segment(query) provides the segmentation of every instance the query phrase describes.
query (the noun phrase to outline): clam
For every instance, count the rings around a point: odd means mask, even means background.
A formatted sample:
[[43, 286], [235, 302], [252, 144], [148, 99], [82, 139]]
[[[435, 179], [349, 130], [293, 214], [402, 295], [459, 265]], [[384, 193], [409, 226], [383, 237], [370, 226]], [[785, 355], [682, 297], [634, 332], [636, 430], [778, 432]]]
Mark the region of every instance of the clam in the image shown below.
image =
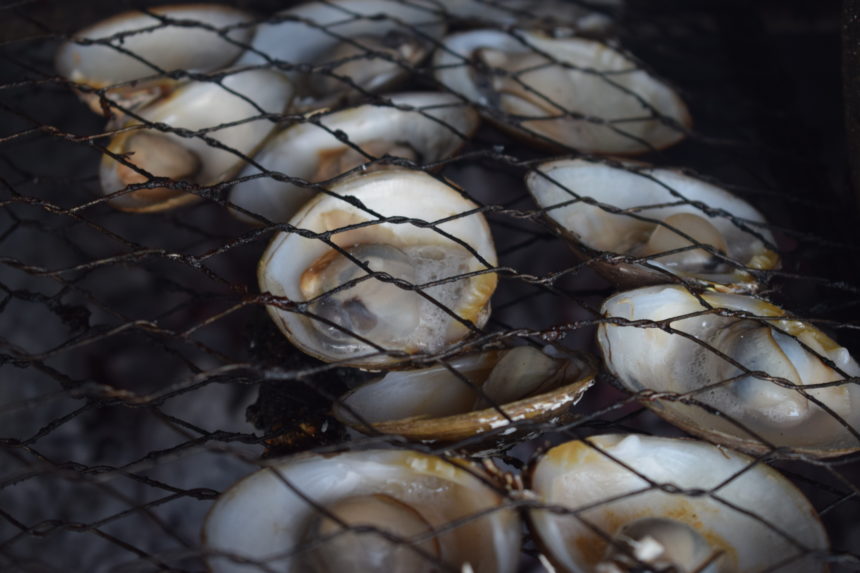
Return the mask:
[[392, 169], [355, 176], [332, 186], [329, 194], [320, 194], [305, 205], [289, 223], [302, 232], [276, 234], [259, 263], [258, 276], [261, 291], [298, 306], [290, 308], [281, 303], [266, 306], [281, 331], [301, 350], [323, 360], [376, 368], [414, 353], [435, 353], [457, 342], [484, 324], [489, 316], [489, 299], [496, 287], [496, 256], [488, 226], [478, 207], [450, 185], [420, 171]]
[[694, 295], [680, 286], [653, 286], [613, 295], [601, 308], [605, 320], [598, 329], [598, 339], [608, 367], [628, 391], [655, 391], [659, 395], [645, 403], [656, 413], [693, 434], [749, 451], [760, 452], [779, 447], [814, 456], [835, 456], [860, 449], [860, 386], [850, 378], [860, 375], [860, 367], [847, 350], [811, 324], [790, 316], [783, 309], [759, 299], [737, 294], [709, 293]]
[[61, 75], [87, 89], [79, 95], [97, 113], [103, 113], [103, 102], [95, 90], [103, 90], [107, 99], [127, 108], [145, 104], [170, 92], [183, 80], [173, 72], [204, 73], [225, 67], [238, 58], [253, 35], [255, 29], [247, 23], [254, 17], [240, 10], [219, 4], [198, 4], [155, 7], [144, 12], [132, 11], [119, 14], [78, 32], [57, 51], [55, 66]]
[[600, 42], [576, 37], [554, 38], [540, 32], [516, 31], [507, 32], [486, 29], [453, 34], [443, 40], [444, 47], [436, 52], [434, 64], [436, 78], [453, 92], [481, 106], [483, 113], [517, 135], [525, 136], [541, 144], [593, 153], [614, 154], [635, 154], [666, 148], [682, 140], [690, 123], [687, 108], [675, 91], [620, 52]]
[[772, 250], [774, 241], [763, 216], [749, 204], [719, 187], [678, 171], [642, 165], [609, 164], [576, 159], [545, 162], [525, 177], [529, 190], [549, 219], [585, 258], [592, 258], [604, 253], [640, 258], [642, 262], [596, 261], [595, 268], [612, 281], [627, 286], [670, 282], [674, 276], [724, 290], [749, 291], [759, 287], [759, 272], [779, 268], [779, 256]]
[[[111, 195], [132, 185], [150, 182], [150, 175], [207, 186], [227, 180], [237, 172], [276, 124], [265, 115], [282, 113], [292, 97], [292, 87], [281, 74], [265, 70], [232, 71], [219, 81], [187, 83], [169, 96], [146, 107], [124, 121], [119, 132], [111, 140], [107, 148], [110, 153], [124, 158], [125, 163], [107, 153], [103, 156], [100, 169], [101, 188], [104, 194]], [[120, 209], [134, 211], [153, 211], [165, 209], [196, 199], [198, 195], [167, 187], [149, 186], [111, 197], [111, 204]]]
[[[570, 409], [593, 383], [597, 365], [590, 356], [556, 347], [547, 346], [543, 351], [528, 345], [504, 350], [495, 350], [462, 356], [442, 365], [410, 371], [396, 371], [362, 385], [343, 396], [334, 407], [334, 416], [361, 432], [396, 434], [412, 440], [457, 441], [524, 421], [537, 423], [561, 420], [568, 415]], [[502, 433], [508, 441], [514, 438], [507, 430]]]
[[262, 564], [281, 572], [437, 571], [464, 570], [487, 573], [516, 571], [520, 545], [520, 524], [515, 510], [503, 507], [504, 497], [486, 483], [486, 477], [478, 468], [459, 460], [450, 460], [405, 450], [370, 450], [323, 456], [308, 455], [282, 460], [243, 479], [221, 495], [204, 522], [203, 537], [212, 573], [257, 572]]
[[644, 436], [614, 434], [567, 442], [548, 451], [534, 466], [529, 484], [542, 506], [554, 508], [529, 510], [531, 529], [539, 539], [549, 557], [564, 572], [619, 573], [637, 571], [660, 571], [716, 573], [771, 571], [806, 573], [828, 569], [816, 552], [827, 551], [828, 541], [823, 526], [809, 501], [780, 473], [746, 456], [699, 441]]
[[402, 2], [398, 0], [334, 0], [323, 2], [309, 2], [279, 13], [274, 18], [280, 21], [259, 25], [253, 44], [254, 48], [243, 57], [242, 62], [256, 64], [274, 61], [297, 83], [301, 100], [297, 104], [315, 108], [334, 104], [338, 101], [385, 89], [408, 76], [417, 64], [427, 56], [434, 46], [433, 42], [445, 33], [445, 23], [436, 11], [432, 0]]
[[[422, 92], [390, 96], [390, 105], [367, 104], [332, 113], [315, 114], [306, 122], [286, 129], [270, 140], [255, 158], [255, 163], [267, 170], [313, 182], [324, 181], [376, 158], [386, 155], [408, 159], [419, 164], [436, 162], [455, 153], [478, 126], [478, 118], [474, 110], [450, 94]], [[287, 221], [317, 191], [313, 189], [268, 177], [261, 177], [239, 183], [232, 189], [231, 202], [247, 211], [277, 222]], [[241, 173], [242, 177], [259, 173], [259, 169], [250, 165]]]

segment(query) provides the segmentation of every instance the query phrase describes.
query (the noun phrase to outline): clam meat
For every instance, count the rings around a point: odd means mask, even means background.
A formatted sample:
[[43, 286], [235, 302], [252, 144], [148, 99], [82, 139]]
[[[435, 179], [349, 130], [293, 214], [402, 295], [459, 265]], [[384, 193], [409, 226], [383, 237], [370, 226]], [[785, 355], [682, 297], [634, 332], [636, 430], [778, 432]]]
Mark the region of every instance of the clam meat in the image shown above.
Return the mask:
[[392, 169], [354, 176], [336, 184], [306, 204], [288, 223], [302, 232], [276, 234], [259, 263], [258, 276], [261, 291], [300, 306], [285, 309], [283, 304], [270, 304], [266, 307], [279, 328], [299, 349], [325, 361], [342, 361], [346, 364], [375, 367], [401, 360], [408, 354], [438, 352], [480, 328], [489, 317], [489, 300], [497, 284], [495, 250], [486, 220], [475, 205], [451, 185], [420, 171]]
[[[447, 364], [409, 371], [393, 371], [378, 379], [365, 383], [343, 396], [334, 406], [334, 416], [361, 432], [397, 434], [412, 440], [426, 440], [452, 442], [506, 427], [511, 424], [526, 421], [533, 424], [560, 420], [568, 416], [571, 408], [592, 384], [596, 371], [596, 363], [590, 356], [557, 347], [549, 346], [542, 350], [529, 346], [522, 346], [504, 350], [495, 350], [462, 356]], [[509, 441], [513, 439], [506, 429], [502, 431]]]
[[486, 478], [480, 469], [458, 460], [450, 460], [405, 450], [370, 450], [323, 456], [306, 455], [278, 461], [238, 482], [221, 495], [204, 522], [203, 536], [212, 573], [248, 573], [261, 570], [262, 565], [281, 572], [356, 573], [368, 571], [429, 572], [467, 569], [479, 573], [514, 573], [519, 558], [520, 524], [515, 510], [502, 507], [504, 497], [485, 483]]
[[682, 140], [691, 122], [686, 106], [673, 89], [643, 69], [627, 56], [603, 43], [578, 37], [555, 38], [536, 31], [503, 31], [486, 29], [452, 34], [443, 40], [444, 48], [435, 52], [434, 67], [437, 79], [451, 91], [479, 105], [484, 114], [515, 134], [552, 147], [571, 148], [583, 152], [609, 154], [636, 154], [666, 148]]
[[633, 392], [652, 391], [662, 396], [645, 402], [660, 416], [692, 433], [748, 451], [768, 451], [777, 446], [820, 457], [839, 455], [860, 449], [860, 386], [852, 379], [860, 374], [860, 367], [848, 351], [810, 323], [791, 317], [781, 308], [751, 296], [717, 293], [695, 295], [681, 286], [651, 286], [614, 295], [602, 305], [603, 322], [598, 329], [598, 340], [608, 368], [625, 388]]
[[827, 564], [815, 554], [827, 550], [828, 542], [824, 528], [810, 502], [786, 479], [770, 467], [743, 455], [699, 441], [613, 433], [565, 443], [549, 450], [532, 468], [529, 484], [540, 504], [554, 511], [540, 508], [529, 510], [530, 525], [550, 559], [561, 571], [572, 573], [631, 573], [635, 571], [670, 571], [678, 573], [724, 573], [766, 571], [801, 573], [828, 571]]
[[[82, 87], [79, 94], [96, 113], [101, 113], [112, 101], [126, 108], [142, 105], [167, 94], [184, 80], [174, 72], [203, 73], [226, 67], [238, 58], [254, 34], [253, 17], [246, 12], [220, 4], [196, 4], [154, 7], [144, 11], [130, 11], [112, 17], [78, 32], [57, 51], [55, 66], [61, 75]], [[97, 90], [104, 90], [106, 101], [101, 99]]]
[[[120, 209], [134, 211], [152, 211], [165, 209], [196, 199], [197, 195], [165, 186], [141, 186], [156, 177], [208, 186], [225, 181], [234, 175], [275, 126], [269, 115], [282, 113], [289, 103], [293, 92], [290, 84], [281, 74], [265, 70], [230, 71], [221, 81], [202, 81], [185, 84], [167, 97], [151, 104], [125, 120], [117, 134], [111, 140], [101, 161], [100, 174], [102, 191], [106, 195], [112, 195], [111, 204]], [[123, 192], [133, 185], [141, 185], [139, 189]]]
[[614, 282], [627, 286], [670, 282], [677, 277], [728, 291], [751, 291], [759, 287], [761, 271], [779, 268], [779, 257], [774, 250], [774, 239], [762, 215], [745, 201], [714, 185], [672, 169], [656, 168], [642, 164], [612, 164], [581, 159], [566, 159], [543, 163], [527, 175], [526, 182], [531, 193], [550, 221], [582, 256], [590, 259], [604, 253], [642, 258], [641, 262], [605, 261], [596, 260], [595, 269]]
[[[331, 113], [316, 113], [305, 122], [288, 128], [269, 140], [254, 159], [255, 164], [266, 170], [312, 182], [324, 181], [372, 160], [385, 156], [404, 158], [418, 164], [433, 163], [454, 154], [477, 128], [478, 117], [475, 111], [450, 94], [419, 92], [389, 96], [390, 105], [367, 104]], [[316, 193], [315, 189], [265, 176], [241, 182], [234, 186], [230, 198], [232, 203], [244, 210], [276, 222], [287, 222], [302, 205]], [[256, 166], [250, 165], [240, 174], [244, 178], [260, 172]], [[249, 218], [240, 211], [236, 211], [242, 218]]]

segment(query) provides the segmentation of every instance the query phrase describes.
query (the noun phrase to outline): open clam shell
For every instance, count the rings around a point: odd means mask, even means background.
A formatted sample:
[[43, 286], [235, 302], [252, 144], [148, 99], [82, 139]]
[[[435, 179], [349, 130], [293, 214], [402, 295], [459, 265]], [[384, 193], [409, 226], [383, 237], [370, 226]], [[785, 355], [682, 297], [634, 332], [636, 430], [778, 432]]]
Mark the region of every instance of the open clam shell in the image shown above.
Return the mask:
[[530, 486], [544, 505], [560, 511], [537, 509], [528, 511], [532, 529], [551, 558], [563, 571], [612, 573], [645, 570], [718, 573], [764, 571], [798, 572], [827, 571], [826, 565], [814, 553], [828, 550], [826, 533], [809, 501], [787, 480], [776, 471], [748, 457], [699, 441], [616, 434], [565, 443], [548, 451], [532, 468]]
[[[364, 384], [344, 395], [334, 407], [334, 415], [340, 420], [361, 432], [395, 434], [414, 440], [454, 442], [524, 421], [538, 423], [563, 419], [592, 384], [596, 371], [596, 362], [588, 355], [555, 347], [548, 347], [543, 351], [529, 345], [501, 351], [489, 351], [461, 357], [451, 361], [449, 365], [456, 373], [443, 364], [418, 370], [392, 372], [379, 379]], [[512, 435], [504, 433], [506, 438], [513, 439]]]
[[[709, 293], [696, 296], [680, 286], [654, 286], [610, 296], [601, 309], [605, 320], [598, 329], [598, 340], [608, 367], [628, 391], [651, 390], [661, 395], [644, 403], [670, 422], [707, 439], [749, 451], [763, 452], [777, 446], [806, 454], [823, 457], [839, 455], [860, 449], [860, 386], [849, 378], [860, 375], [860, 367], [848, 352], [816, 327], [791, 317], [783, 309], [756, 298], [737, 294]], [[656, 327], [665, 324], [672, 330]]]
[[478, 30], [450, 35], [443, 40], [444, 48], [436, 52], [434, 64], [436, 78], [450, 90], [481, 106], [483, 112], [503, 127], [542, 144], [604, 154], [636, 154], [665, 148], [681, 141], [691, 122], [686, 106], [674, 90], [638, 66], [635, 62], [603, 43], [582, 38], [553, 38], [539, 32], [519, 31]]
[[[246, 24], [254, 18], [246, 12], [220, 4], [197, 4], [155, 7], [148, 9], [149, 13], [130, 11], [109, 18], [74, 34], [73, 39], [63, 44], [57, 52], [55, 66], [60, 74], [76, 83], [94, 89], [106, 89], [105, 96], [126, 108], [144, 104], [172, 91], [181, 80], [167, 75], [177, 71], [192, 73], [208, 72], [227, 66], [238, 58], [254, 34], [254, 27]], [[102, 103], [97, 93], [81, 91], [81, 97], [97, 113], [102, 113]]]
[[513, 573], [519, 560], [520, 522], [514, 509], [501, 507], [505, 498], [482, 479], [483, 473], [471, 464], [403, 450], [370, 450], [324, 456], [308, 455], [282, 460], [247, 477], [222, 494], [206, 518], [202, 536], [209, 555], [208, 564], [213, 573], [248, 573], [260, 570], [260, 563], [282, 572], [315, 571], [319, 572], [404, 571], [427, 572], [469, 567], [477, 573]]
[[[426, 57], [434, 47], [434, 40], [445, 34], [446, 26], [432, 0], [403, 1], [395, 0], [334, 0], [323, 2], [308, 2], [276, 14], [280, 22], [260, 24], [254, 39], [254, 51], [248, 51], [241, 62], [257, 64], [273, 60], [296, 66], [295, 70], [285, 70], [298, 86], [300, 99], [296, 104], [311, 108], [335, 105], [342, 99], [353, 99], [369, 92], [380, 91], [407, 77], [418, 63]], [[314, 66], [314, 70], [306, 73], [307, 66]]]
[[[477, 128], [478, 116], [472, 108], [450, 94], [423, 92], [390, 95], [391, 105], [367, 104], [332, 113], [312, 116], [307, 122], [290, 127], [271, 139], [253, 160], [262, 168], [313, 182], [326, 180], [381, 156], [403, 157], [420, 164], [434, 162], [454, 154]], [[232, 203], [252, 213], [262, 215], [274, 222], [286, 222], [309, 199], [316, 194], [316, 190], [268, 177], [262, 177], [241, 182], [233, 187], [230, 198]], [[257, 167], [250, 165], [240, 174], [244, 177], [260, 172]]]
[[[144, 108], [123, 123], [120, 132], [111, 139], [107, 150], [153, 176], [186, 181], [201, 185], [212, 185], [226, 180], [235, 174], [276, 124], [265, 115], [281, 113], [289, 103], [293, 92], [291, 85], [281, 74], [265, 70], [247, 70], [230, 73], [219, 82], [193, 82], [184, 85], [169, 96]], [[196, 199], [198, 195], [164, 187], [147, 187], [113, 197], [110, 204], [120, 209], [134, 211], [154, 211], [170, 208]], [[147, 182], [149, 177], [106, 153], [102, 159], [100, 170], [101, 186], [104, 194], [108, 195], [124, 189], [129, 185]], [[163, 123], [163, 128], [144, 126]]]
[[498, 282], [495, 272], [485, 272], [496, 265], [496, 255], [487, 223], [475, 204], [461, 195], [455, 188], [423, 172], [393, 169], [352, 177], [330, 187], [331, 194], [321, 194], [304, 206], [289, 223], [303, 232], [276, 234], [260, 261], [258, 275], [261, 291], [303, 306], [285, 309], [274, 303], [266, 307], [278, 327], [300, 350], [324, 360], [365, 367], [380, 367], [396, 362], [409, 354], [441, 351], [483, 325], [489, 316], [489, 300]]
[[670, 282], [673, 275], [724, 290], [751, 291], [759, 287], [756, 272], [779, 268], [779, 256], [771, 249], [774, 239], [762, 215], [748, 203], [718, 187], [678, 171], [641, 165], [613, 165], [579, 159], [546, 162], [525, 177], [529, 190], [549, 219], [583, 256], [611, 253], [643, 258], [642, 263], [615, 261], [597, 262], [594, 268], [612, 281], [627, 287]]

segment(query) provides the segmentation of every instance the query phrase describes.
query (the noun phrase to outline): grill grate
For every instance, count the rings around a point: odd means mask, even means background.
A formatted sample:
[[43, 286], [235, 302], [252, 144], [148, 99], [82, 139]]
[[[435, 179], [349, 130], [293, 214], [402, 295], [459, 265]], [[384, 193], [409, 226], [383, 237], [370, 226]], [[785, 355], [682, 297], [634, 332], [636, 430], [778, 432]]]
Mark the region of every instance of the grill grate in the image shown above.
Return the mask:
[[[300, 353], [280, 334], [264, 310], [274, 299], [258, 292], [254, 269], [269, 239], [289, 224], [252, 226], [235, 219], [226, 208], [231, 181], [208, 186], [147, 181], [131, 188], [166, 186], [203, 197], [193, 205], [149, 215], [114, 210], [99, 190], [98, 163], [116, 126], [90, 112], [53, 68], [54, 51], [75, 31], [117, 8], [100, 1], [72, 8], [60, 1], [22, 0], [0, 6], [0, 142], [0, 456], [0, 569], [16, 571], [200, 571], [207, 553], [198, 536], [204, 516], [220, 493], [241, 477], [283, 455], [398, 446], [447, 458], [481, 445], [482, 437], [447, 445], [409, 444], [395, 437], [350, 435], [328, 412], [334, 399], [371, 375], [339, 364], [325, 364]], [[784, 268], [768, 272], [768, 298], [833, 334], [848, 349], [858, 349], [857, 215], [846, 180], [839, 101], [838, 6], [764, 3], [754, 9], [741, 2], [697, 3], [631, 1], [624, 10], [599, 9], [611, 17], [621, 45], [679, 88], [695, 120], [686, 142], [644, 157], [656, 165], [680, 165], [733, 191], [766, 213]], [[499, 284], [490, 321], [465, 343], [445, 353], [412, 356], [414, 364], [446, 363], [465, 350], [553, 342], [594, 352], [601, 302], [615, 290], [594, 272], [595, 263], [613, 256], [605, 252], [581, 262], [546, 223], [521, 181], [554, 152], [534, 148], [486, 122], [456, 156], [426, 165], [408, 160], [376, 159], [373, 163], [397, 163], [455, 181], [488, 218], [497, 247]], [[778, 468], [813, 502], [830, 536], [831, 549], [813, 556], [836, 572], [860, 567], [856, 516], [860, 479], [856, 454], [829, 460], [767, 447], [753, 462]], [[609, 432], [638, 432], [663, 436], [684, 435], [644, 407], [656, 398], [650, 391], [627, 394], [605, 370], [564, 425], [516, 423], [541, 437], [516, 444], [493, 458], [516, 475], [547, 445]], [[538, 544], [527, 535], [519, 570], [541, 571]], [[425, 66], [413, 70], [403, 89], [440, 88]], [[271, 23], [279, 2], [237, 2]], [[260, 115], [283, 126], [295, 121], [319, 123], [322, 116]], [[508, 507], [531, 508], [537, 502], [515, 490], [505, 493]], [[269, 176], [326, 192], [324, 187], [284, 173], [265, 172]], [[203, 81], [222, 81], [220, 73], [178, 73]], [[269, 61], [261, 67], [290, 68], [290, 63]], [[335, 74], [332, 67], [319, 67], [313, 74]], [[517, 124], [517, 118], [495, 116], [496, 121]], [[715, 493], [688, 490], [691, 498]], [[387, 97], [367, 94], [383, 106]], [[649, 479], [649, 490], [666, 486]]]

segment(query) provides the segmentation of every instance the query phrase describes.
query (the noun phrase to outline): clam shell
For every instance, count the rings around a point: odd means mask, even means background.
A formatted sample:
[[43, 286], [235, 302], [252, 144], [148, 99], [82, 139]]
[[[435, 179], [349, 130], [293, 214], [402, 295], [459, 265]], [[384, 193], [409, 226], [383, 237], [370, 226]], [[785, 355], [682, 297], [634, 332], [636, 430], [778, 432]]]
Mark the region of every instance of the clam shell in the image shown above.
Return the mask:
[[[416, 164], [432, 163], [454, 154], [477, 128], [478, 117], [475, 111], [451, 94], [420, 92], [390, 95], [391, 106], [367, 104], [332, 113], [317, 114], [307, 122], [286, 129], [270, 140], [253, 160], [265, 169], [313, 182], [317, 181], [321, 164], [357, 146], [372, 157], [386, 153], [398, 156], [397, 146], [409, 148], [417, 154]], [[262, 177], [238, 183], [231, 192], [231, 203], [276, 222], [287, 222], [305, 202], [316, 194], [316, 190], [267, 177]], [[246, 177], [260, 172], [255, 166], [249, 165], [239, 176]], [[257, 221], [236, 211], [242, 219]], [[356, 160], [363, 162], [371, 160], [362, 156]]]
[[812, 505], [791, 483], [774, 470], [748, 457], [703, 442], [647, 436], [613, 434], [565, 443], [548, 451], [533, 468], [529, 485], [542, 503], [559, 511], [529, 510], [531, 529], [539, 538], [551, 559], [565, 572], [594, 572], [612, 539], [624, 525], [645, 518], [667, 518], [672, 522], [684, 524], [703, 538], [712, 551], [721, 551], [722, 555], [707, 571], [722, 572], [775, 570], [802, 573], [828, 570], [813, 552], [828, 550], [826, 534]]
[[[411, 0], [407, 3], [396, 0], [330, 0], [325, 2], [308, 2], [276, 14], [280, 22], [260, 24], [253, 42], [254, 50], [246, 53], [240, 62], [256, 65], [273, 61], [287, 63], [286, 71], [299, 87], [300, 94], [308, 107], [319, 107], [318, 100], [322, 99], [326, 105], [332, 105], [348, 91], [352, 97], [368, 91], [382, 91], [408, 76], [421, 59], [428, 54], [433, 40], [443, 36], [447, 27], [433, 0]], [[310, 76], [302, 71], [305, 65], [312, 65], [345, 77], [327, 94], [314, 93], [307, 80], [324, 76], [321, 71], [314, 71]], [[403, 54], [396, 50], [385, 53], [387, 43], [396, 45], [401, 40], [426, 45], [412, 54]], [[337, 71], [342, 62], [357, 58], [365, 65], [353, 71], [358, 81], [355, 86], [349, 84], [354, 75]], [[357, 49], [355, 54], [339, 55], [337, 49], [341, 46], [351, 46]], [[367, 77], [361, 77], [370, 66], [377, 67], [377, 73]], [[298, 66], [293, 71], [288, 66]]]
[[[196, 73], [212, 71], [226, 66], [238, 58], [254, 32], [254, 27], [246, 24], [254, 19], [251, 14], [220, 4], [197, 4], [155, 7], [147, 10], [153, 14], [131, 11], [111, 17], [74, 34], [73, 39], [63, 44], [57, 52], [55, 66], [59, 73], [74, 82], [95, 89], [108, 88], [107, 97], [125, 106], [153, 100], [170, 91], [182, 80], [166, 77], [169, 73], [177, 71]], [[102, 113], [100, 100], [96, 94], [83, 91], [82, 96], [96, 113]], [[182, 21], [183, 25], [165, 23], [156, 16]]]
[[[472, 331], [459, 320], [469, 321], [479, 329], [489, 317], [489, 299], [495, 289], [498, 277], [492, 272], [482, 272], [496, 265], [496, 255], [487, 223], [475, 204], [465, 198], [453, 187], [423, 172], [393, 169], [352, 177], [330, 187], [331, 194], [321, 194], [304, 206], [289, 223], [302, 233], [282, 232], [275, 236], [260, 261], [258, 276], [261, 291], [299, 304], [309, 300], [302, 291], [303, 279], [334, 258], [355, 272], [355, 280], [367, 283], [377, 297], [395, 296], [405, 298], [418, 324], [401, 338], [384, 342], [357, 338], [352, 328], [340, 327], [337, 332], [326, 333], [326, 322], [300, 313], [301, 309], [282, 309], [273, 304], [266, 307], [270, 315], [281, 330], [299, 349], [325, 361], [365, 367], [384, 367], [403, 360], [405, 355], [437, 352], [466, 337]], [[383, 287], [386, 283], [366, 273], [324, 241], [307, 235], [308, 231], [315, 234], [333, 232], [330, 240], [343, 250], [364, 245], [379, 245], [399, 250], [408, 258], [407, 268], [417, 274], [411, 279], [395, 276], [412, 284], [433, 283], [422, 291], [436, 302], [401, 288]], [[312, 299], [322, 305], [334, 291], [321, 292]], [[440, 222], [428, 227], [408, 222], [413, 218], [421, 221]], [[389, 311], [399, 318], [407, 311], [396, 307]], [[340, 289], [338, 296], [348, 297], [350, 290]], [[396, 217], [398, 222], [379, 222], [388, 217]], [[468, 245], [478, 256], [461, 246]], [[437, 256], [443, 257], [432, 261], [426, 258]], [[342, 340], [331, 339], [336, 333]], [[377, 304], [386, 306], [382, 298]]]
[[[265, 70], [232, 71], [219, 82], [194, 82], [186, 84], [168, 97], [145, 107], [137, 113], [138, 118], [129, 118], [122, 124], [122, 130], [109, 142], [108, 151], [118, 155], [126, 154], [133, 138], [140, 134], [146, 134], [161, 143], [150, 147], [172, 146], [196, 159], [200, 165], [177, 178], [207, 186], [227, 180], [241, 168], [246, 157], [252, 154], [276, 124], [264, 115], [281, 113], [288, 105], [293, 93], [290, 83], [280, 74]], [[196, 200], [198, 195], [165, 188], [144, 188], [111, 198], [111, 204], [119, 209], [133, 211], [158, 211]], [[100, 176], [103, 193], [109, 195], [126, 188], [128, 184], [146, 181], [145, 177], [106, 153], [101, 160]], [[145, 164], [149, 154], [144, 154], [137, 165], [135, 155], [128, 155], [125, 160], [157, 176], [173, 176], [161, 160]], [[164, 124], [170, 128], [163, 130], [142, 127], [142, 122]], [[167, 153], [168, 158], [175, 157], [177, 153]], [[198, 133], [188, 136], [186, 130]]]
[[686, 106], [674, 90], [644, 70], [623, 54], [600, 42], [581, 38], [552, 38], [539, 32], [478, 30], [450, 35], [443, 40], [444, 48], [437, 51], [434, 60], [436, 78], [450, 90], [481, 106], [481, 112], [515, 134], [552, 147], [571, 148], [584, 152], [608, 154], [637, 154], [668, 147], [682, 140], [691, 122]]
[[[594, 268], [610, 280], [626, 287], [670, 282], [672, 275], [724, 290], [751, 291], [760, 287], [756, 272], [779, 268], [779, 256], [769, 247], [775, 242], [763, 216], [749, 204], [719, 187], [677, 171], [641, 165], [606, 164], [580, 159], [566, 159], [541, 164], [525, 178], [529, 190], [552, 224], [569, 240], [576, 251], [589, 258], [605, 253], [643, 257], [648, 257], [647, 262], [595, 261]], [[695, 215], [710, 224], [724, 240], [727, 250], [721, 257], [709, 256], [704, 262], [678, 263], [654, 255], [637, 255], [658, 227], [668, 230], [675, 228], [666, 219], [681, 214]]]
[[[309, 523], [323, 510], [346, 498], [382, 495], [413, 509], [433, 528], [433, 539], [438, 545], [439, 559], [457, 569], [468, 565], [477, 573], [511, 573], [516, 571], [520, 547], [520, 524], [515, 510], [502, 507], [505, 498], [485, 483], [484, 474], [472, 464], [404, 450], [370, 450], [324, 456], [308, 455], [282, 460], [243, 479], [221, 495], [207, 517], [203, 529], [203, 540], [209, 554], [208, 564], [213, 573], [234, 573], [258, 571], [260, 561], [279, 571], [290, 572], [306, 570], [298, 562], [313, 546], [314, 540], [307, 540]], [[334, 551], [336, 536], [322, 542], [321, 551]], [[255, 564], [242, 564], [222, 555], [242, 557]], [[430, 561], [421, 571], [437, 570]], [[393, 528], [389, 533], [396, 536], [405, 534]], [[358, 564], [355, 570], [367, 570]]]
[[[773, 447], [820, 457], [836, 456], [860, 449], [860, 387], [846, 378], [860, 375], [860, 367], [847, 351], [814, 326], [789, 316], [783, 309], [751, 296], [707, 292], [697, 297], [680, 286], [656, 286], [620, 293], [608, 299], [601, 308], [604, 319], [598, 330], [598, 340], [608, 368], [628, 391], [656, 391], [658, 395], [644, 403], [670, 422], [706, 439], [753, 452], [768, 452]], [[649, 326], [648, 320], [659, 326], [668, 321], [673, 333]], [[832, 366], [825, 364], [820, 356], [830, 361]]]
[[[412, 440], [455, 442], [521, 422], [540, 423], [564, 418], [570, 409], [593, 383], [597, 368], [595, 360], [589, 355], [549, 346], [544, 352], [556, 362], [546, 384], [542, 382], [533, 389], [514, 393], [515, 399], [501, 403], [498, 407], [481, 405], [480, 394], [474, 389], [485, 383], [496, 365], [509, 351], [489, 351], [454, 359], [450, 364], [465, 380], [456, 375], [443, 365], [411, 371], [392, 372], [381, 378], [364, 384], [342, 396], [334, 408], [335, 417], [359, 431], [367, 433], [397, 434]], [[522, 439], [521, 435], [502, 433], [506, 440]], [[523, 383], [529, 373], [527, 363], [523, 372]], [[506, 361], [501, 368], [512, 368]], [[536, 353], [541, 351], [529, 348]]]

